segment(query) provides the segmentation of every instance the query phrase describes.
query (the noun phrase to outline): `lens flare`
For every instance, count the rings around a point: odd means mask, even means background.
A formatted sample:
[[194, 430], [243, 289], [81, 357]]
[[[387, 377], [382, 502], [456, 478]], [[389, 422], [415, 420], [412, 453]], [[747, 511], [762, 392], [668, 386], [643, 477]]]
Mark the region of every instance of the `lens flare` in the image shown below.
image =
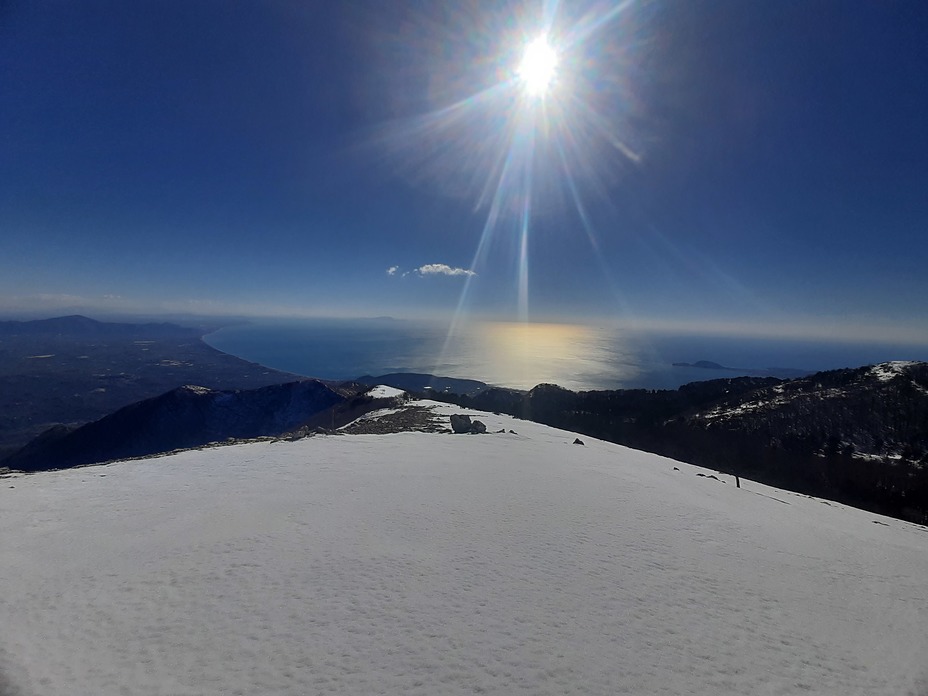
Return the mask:
[[[581, 228], [608, 279], [592, 212], [584, 198], [610, 190], [606, 183], [642, 161], [638, 146], [642, 126], [638, 53], [648, 44], [640, 32], [648, 13], [636, 11], [636, 0], [591, 0], [568, 4], [560, 0], [526, 1], [519, 3], [453, 4], [425, 11], [396, 45], [407, 71], [402, 85], [423, 85], [424, 91], [401, 89], [391, 92], [403, 98], [424, 97], [426, 102], [410, 101], [409, 114], [387, 123], [377, 138], [410, 180], [455, 198], [471, 199], [474, 212], [485, 212], [469, 268], [476, 274], [464, 277], [446, 349], [458, 324], [464, 322], [491, 272], [512, 273], [504, 295], [497, 294], [489, 301], [500, 307], [508, 304], [521, 322], [530, 322], [531, 256], [538, 221], [544, 218], [547, 231], [555, 229], [553, 217], [563, 212], [574, 218], [563, 225], [564, 233]], [[620, 306], [623, 300], [616, 286], [609, 284]]]
[[544, 97], [554, 82], [558, 63], [558, 57], [553, 47], [549, 44], [546, 36], [542, 35], [527, 44], [522, 58], [517, 70], [517, 74], [522, 83], [525, 93], [530, 97]]

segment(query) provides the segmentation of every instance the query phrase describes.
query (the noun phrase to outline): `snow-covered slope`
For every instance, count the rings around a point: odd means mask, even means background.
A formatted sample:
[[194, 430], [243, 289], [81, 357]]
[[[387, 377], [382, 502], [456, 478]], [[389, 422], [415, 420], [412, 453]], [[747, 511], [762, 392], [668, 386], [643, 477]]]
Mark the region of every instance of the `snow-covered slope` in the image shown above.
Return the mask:
[[[928, 692], [928, 532], [925, 528], [743, 481], [743, 488], [695, 474], [712, 472], [584, 437], [585, 446], [572, 445], [575, 435], [532, 423], [473, 411], [492, 430], [514, 430], [517, 434], [458, 435], [412, 432], [384, 435], [342, 435], [214, 448], [154, 459], [4, 479], [0, 488], [0, 626], [0, 687], [25, 696], [89, 694], [679, 694], [923, 694]], [[460, 410], [435, 404], [446, 415]]]

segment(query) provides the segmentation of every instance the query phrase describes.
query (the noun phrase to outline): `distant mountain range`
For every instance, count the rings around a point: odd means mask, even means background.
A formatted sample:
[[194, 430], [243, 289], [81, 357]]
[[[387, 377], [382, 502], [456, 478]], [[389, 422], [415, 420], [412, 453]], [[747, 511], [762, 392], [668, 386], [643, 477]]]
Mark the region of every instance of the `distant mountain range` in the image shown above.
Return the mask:
[[204, 332], [198, 328], [183, 327], [168, 323], [148, 323], [142, 324], [130, 323], [102, 322], [80, 315], [71, 315], [47, 319], [26, 321], [0, 321], [0, 337], [7, 339], [14, 337], [64, 337], [73, 339], [84, 338], [98, 339], [107, 338], [133, 338], [178, 337], [199, 338]]

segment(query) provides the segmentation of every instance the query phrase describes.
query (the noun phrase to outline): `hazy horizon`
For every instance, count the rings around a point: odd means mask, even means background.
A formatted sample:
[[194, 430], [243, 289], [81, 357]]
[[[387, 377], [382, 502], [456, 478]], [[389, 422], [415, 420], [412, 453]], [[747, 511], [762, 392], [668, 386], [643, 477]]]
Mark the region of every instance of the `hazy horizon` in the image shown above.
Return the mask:
[[411, 315], [350, 313], [310, 314], [286, 313], [279, 314], [213, 313], [190, 311], [117, 311], [111, 308], [103, 310], [85, 306], [65, 306], [55, 310], [12, 310], [0, 308], [0, 321], [32, 321], [79, 315], [101, 322], [139, 323], [143, 322], [204, 323], [228, 326], [243, 324], [270, 325], [291, 322], [295, 323], [332, 320], [355, 321], [393, 321], [446, 327], [450, 333], [467, 331], [470, 326], [520, 324], [529, 328], [533, 326], [573, 326], [656, 334], [778, 341], [782, 340], [867, 345], [893, 344], [910, 346], [928, 361], [928, 327], [914, 326], [899, 327], [889, 326], [877, 319], [859, 320], [845, 324], [809, 320], [777, 324], [768, 322], [706, 321], [691, 319], [667, 319], [603, 318], [597, 321], [574, 317], [554, 317], [545, 321], [514, 322], [503, 317], [471, 315], [456, 321], [454, 315], [428, 314]]

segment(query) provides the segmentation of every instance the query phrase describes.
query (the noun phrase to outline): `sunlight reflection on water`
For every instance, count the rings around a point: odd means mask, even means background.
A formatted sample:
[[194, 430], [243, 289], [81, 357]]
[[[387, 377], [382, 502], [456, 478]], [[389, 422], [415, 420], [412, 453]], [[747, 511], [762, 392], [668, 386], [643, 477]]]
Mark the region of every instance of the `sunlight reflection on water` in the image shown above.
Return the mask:
[[274, 368], [326, 379], [345, 379], [396, 372], [423, 372], [443, 376], [475, 379], [492, 384], [524, 389], [546, 382], [572, 389], [597, 389], [639, 385], [649, 379], [643, 366], [648, 363], [649, 348], [640, 336], [585, 325], [540, 323], [484, 322], [463, 324], [450, 335], [446, 326], [434, 323], [381, 320], [301, 320], [297, 321], [257, 322], [228, 327], [208, 336], [206, 341], [215, 348]]
[[611, 332], [589, 326], [562, 324], [492, 322], [471, 325], [450, 337], [439, 367], [456, 370], [467, 365], [468, 374], [480, 374], [483, 381], [526, 389], [545, 382], [558, 384], [569, 389], [590, 389], [603, 385], [603, 376], [608, 374], [611, 381], [619, 383], [632, 382], [641, 374], [637, 363], [639, 351], [632, 341]]

